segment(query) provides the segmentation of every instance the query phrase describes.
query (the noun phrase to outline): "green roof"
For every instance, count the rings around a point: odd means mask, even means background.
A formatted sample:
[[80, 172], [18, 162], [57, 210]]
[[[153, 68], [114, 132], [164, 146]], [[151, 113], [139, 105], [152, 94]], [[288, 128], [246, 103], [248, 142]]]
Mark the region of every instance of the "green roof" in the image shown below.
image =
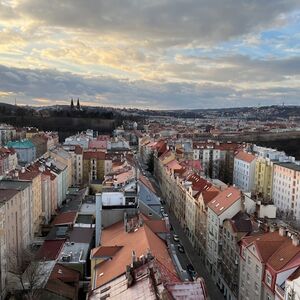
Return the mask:
[[21, 149], [34, 148], [35, 147], [34, 145], [31, 141], [26, 139], [26, 140], [15, 141], [11, 141], [7, 143], [7, 146], [8, 148]]

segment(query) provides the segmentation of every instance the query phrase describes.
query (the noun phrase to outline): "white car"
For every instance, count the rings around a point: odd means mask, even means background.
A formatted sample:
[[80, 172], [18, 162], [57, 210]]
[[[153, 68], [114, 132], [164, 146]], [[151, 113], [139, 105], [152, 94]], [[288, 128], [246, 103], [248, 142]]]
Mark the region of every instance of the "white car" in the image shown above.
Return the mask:
[[173, 239], [175, 242], [179, 242], [179, 236], [176, 234], [173, 235]]

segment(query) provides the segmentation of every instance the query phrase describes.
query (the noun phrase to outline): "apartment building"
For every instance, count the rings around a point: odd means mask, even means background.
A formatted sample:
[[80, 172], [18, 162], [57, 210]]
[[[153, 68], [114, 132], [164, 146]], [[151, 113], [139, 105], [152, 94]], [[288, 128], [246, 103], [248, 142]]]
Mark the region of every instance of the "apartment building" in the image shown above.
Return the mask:
[[6, 124], [0, 124], [0, 145], [5, 145], [10, 141], [15, 139], [16, 137], [16, 130], [13, 126]]
[[248, 153], [244, 151], [241, 151], [235, 156], [234, 161], [233, 182], [235, 185], [245, 192], [251, 192], [254, 190], [255, 184], [255, 176], [256, 158], [254, 154]]
[[14, 149], [9, 149], [5, 147], [1, 147], [3, 148], [0, 148], [0, 176], [3, 176], [12, 170], [16, 168], [17, 164], [18, 164], [17, 155]]
[[206, 247], [207, 217], [208, 203], [219, 194], [220, 190], [213, 186], [208, 187], [210, 188], [204, 190], [200, 192], [194, 196], [196, 200], [195, 219], [195, 246], [194, 244], [195, 249], [203, 260], [206, 254]]
[[22, 167], [22, 168], [20, 172], [16, 171], [15, 174], [15, 178], [21, 181], [26, 181], [31, 182], [32, 194], [32, 232], [36, 234], [37, 233], [38, 233], [40, 229], [40, 225], [43, 219], [42, 208], [42, 182], [41, 175], [40, 171], [35, 168], [32, 167], [28, 168]]
[[262, 234], [245, 237], [241, 240], [240, 257], [239, 294], [239, 299], [256, 299], [267, 300], [284, 299], [285, 295], [285, 281], [299, 268], [300, 262], [300, 249], [298, 236], [288, 232], [285, 228], [281, 227], [278, 231], [273, 231], [273, 229], [269, 232]]
[[273, 167], [274, 163], [279, 162], [294, 162], [296, 158], [287, 156], [284, 152], [278, 151], [275, 149], [258, 146], [254, 144], [253, 151], [257, 157], [256, 161], [255, 176], [255, 185], [254, 192], [261, 198], [268, 200], [272, 200], [273, 176]]
[[236, 151], [241, 148], [240, 144], [228, 142], [229, 143], [223, 143], [217, 142], [210, 141], [206, 142], [193, 142], [193, 151], [194, 159], [200, 160], [203, 170], [204, 175], [211, 178], [215, 179], [219, 179], [227, 183], [232, 183], [232, 178], [234, 162], [234, 158]]
[[101, 151], [89, 150], [87, 150], [83, 152], [83, 183], [90, 183], [91, 181], [98, 180], [102, 181], [104, 179], [105, 173], [105, 152]]
[[256, 161], [255, 172], [255, 177], [254, 192], [260, 197], [266, 200], [271, 200], [272, 198], [273, 176], [273, 161], [272, 161], [268, 158], [261, 157], [257, 157]]
[[72, 155], [67, 151], [60, 147], [55, 147], [57, 148], [54, 148], [49, 151], [50, 157], [54, 159], [55, 161], [59, 162], [67, 167], [67, 179], [66, 186], [69, 187], [73, 185], [75, 183], [73, 177], [74, 170], [73, 169], [74, 164], [73, 162]]
[[284, 163], [275, 163], [273, 173], [273, 185], [272, 198], [276, 207], [278, 208], [280, 212], [286, 213], [295, 217], [298, 221], [300, 218], [300, 165], [290, 162]]
[[221, 280], [219, 272], [221, 263], [221, 255], [220, 257], [222, 242], [222, 233], [223, 223], [225, 219], [229, 219], [236, 215], [241, 209], [241, 194], [240, 190], [232, 186], [222, 191], [214, 198], [208, 203], [207, 220], [207, 260], [206, 265], [215, 282], [216, 282], [222, 290], [223, 284]]
[[22, 182], [14, 180], [2, 180], [0, 183], [0, 201], [5, 207], [5, 225], [4, 232], [6, 240], [6, 245], [7, 253], [11, 253], [17, 260], [17, 262], [20, 262], [23, 250], [28, 247], [32, 239], [32, 225], [31, 227], [32, 219], [32, 184], [29, 182]]
[[220, 273], [223, 286], [223, 290], [225, 299], [229, 300], [238, 299], [238, 292], [239, 284], [238, 286], [239, 274], [239, 243], [242, 238], [252, 232], [254, 229], [252, 222], [248, 214], [240, 211], [233, 217], [224, 221], [222, 230], [221, 241], [221, 253], [220, 251], [221, 264]]
[[[5, 232], [6, 228], [5, 217], [5, 210], [6, 206], [4, 201], [1, 201], [0, 204], [0, 299], [5, 299], [6, 295], [6, 284], [8, 267], [7, 264], [7, 252], [6, 237]], [[2, 196], [1, 190], [0, 191], [0, 200]]]
[[36, 159], [36, 148], [33, 143], [29, 140], [21, 140], [19, 141], [11, 141], [7, 143], [7, 147], [9, 148], [13, 148], [17, 152], [18, 160], [19, 164], [23, 164], [24, 165], [28, 163], [30, 163]]

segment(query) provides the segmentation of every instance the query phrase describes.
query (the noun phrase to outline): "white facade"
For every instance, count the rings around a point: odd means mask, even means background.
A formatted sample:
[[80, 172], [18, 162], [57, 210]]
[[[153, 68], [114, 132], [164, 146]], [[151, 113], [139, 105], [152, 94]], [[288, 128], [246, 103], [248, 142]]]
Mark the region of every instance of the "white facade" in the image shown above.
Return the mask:
[[255, 246], [251, 246], [246, 248], [242, 248], [241, 252], [240, 263], [239, 286], [239, 299], [262, 299], [263, 291], [262, 283], [264, 271], [264, 267], [260, 260], [257, 252]]
[[300, 300], [300, 277], [297, 278], [292, 280], [286, 280], [285, 285], [285, 291], [284, 300], [289, 300], [293, 299], [294, 300]]
[[211, 272], [213, 277], [216, 281], [220, 280], [219, 276], [217, 272], [217, 268], [219, 255], [219, 248], [221, 240], [220, 226], [223, 226], [223, 221], [226, 219], [230, 219], [238, 213], [241, 209], [241, 199], [238, 199], [228, 208], [222, 213], [218, 215], [208, 206], [207, 223], [207, 256], [209, 264], [212, 266]]
[[255, 159], [250, 162], [245, 161], [237, 158], [235, 157], [234, 161], [234, 165], [233, 182], [234, 184], [245, 192], [250, 192], [254, 189], [255, 181], [255, 168], [256, 162], [255, 164]]
[[273, 173], [273, 186], [272, 197], [275, 205], [279, 210], [279, 211], [292, 213], [299, 221], [300, 217], [300, 166], [293, 163], [280, 163], [274, 164]]
[[7, 255], [6, 253], [7, 249], [6, 245], [5, 226], [5, 205], [1, 205], [0, 210], [0, 299], [4, 299], [6, 294], [5, 288], [6, 288], [7, 268]]

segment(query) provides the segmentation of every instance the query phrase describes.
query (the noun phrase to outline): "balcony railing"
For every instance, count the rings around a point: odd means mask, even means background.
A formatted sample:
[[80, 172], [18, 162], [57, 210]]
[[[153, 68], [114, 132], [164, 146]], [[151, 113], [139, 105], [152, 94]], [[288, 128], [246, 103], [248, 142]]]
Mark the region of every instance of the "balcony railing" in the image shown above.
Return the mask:
[[281, 299], [284, 299], [285, 292], [284, 291], [280, 286], [276, 285], [275, 286], [275, 291], [278, 295], [278, 297], [279, 295]]

